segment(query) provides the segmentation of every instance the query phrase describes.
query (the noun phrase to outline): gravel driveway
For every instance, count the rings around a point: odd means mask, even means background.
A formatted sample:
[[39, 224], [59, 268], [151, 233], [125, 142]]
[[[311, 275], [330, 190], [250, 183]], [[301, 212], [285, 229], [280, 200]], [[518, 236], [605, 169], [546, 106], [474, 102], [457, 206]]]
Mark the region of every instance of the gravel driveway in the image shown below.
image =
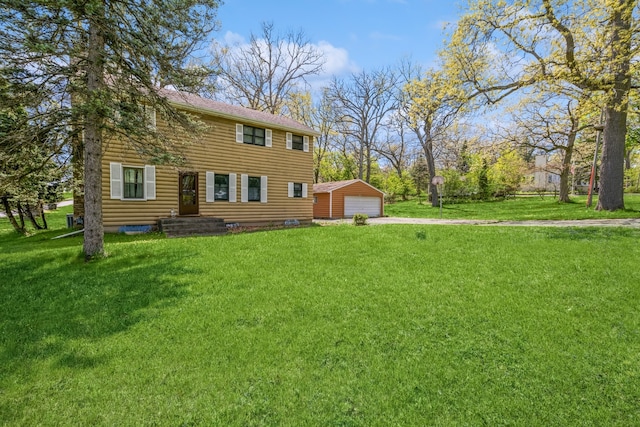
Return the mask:
[[[468, 225], [491, 226], [531, 226], [554, 227], [623, 227], [640, 228], [640, 218], [616, 219], [596, 219], [574, 220], [542, 220], [520, 221], [498, 220], [476, 220], [454, 219], [405, 218], [393, 217], [380, 217], [378, 218], [369, 218], [368, 223], [372, 225], [389, 224], [448, 225]], [[324, 225], [346, 223], [351, 223], [351, 220], [345, 219], [343, 220], [314, 220], [316, 222]]]

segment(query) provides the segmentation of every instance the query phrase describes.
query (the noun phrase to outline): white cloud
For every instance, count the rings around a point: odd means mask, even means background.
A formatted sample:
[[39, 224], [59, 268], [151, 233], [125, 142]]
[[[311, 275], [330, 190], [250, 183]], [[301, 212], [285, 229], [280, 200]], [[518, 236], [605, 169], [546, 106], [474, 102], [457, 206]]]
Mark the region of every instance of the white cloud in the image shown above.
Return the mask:
[[236, 45], [241, 45], [246, 44], [245, 38], [241, 35], [230, 31], [227, 31], [224, 36], [223, 39], [223, 44], [231, 46]]
[[320, 74], [316, 76], [312, 76], [308, 78], [308, 83], [310, 84], [312, 92], [316, 92], [322, 88], [327, 87], [334, 76], [338, 77], [352, 73], [356, 73], [360, 71], [360, 67], [355, 62], [349, 58], [349, 53], [346, 49], [334, 46], [330, 43], [326, 41], [321, 41], [313, 46], [322, 52], [326, 61]]
[[326, 61], [323, 67], [323, 74], [333, 75], [337, 75], [359, 71], [359, 67], [349, 58], [349, 54], [347, 50], [343, 48], [336, 47], [325, 41], [321, 41], [313, 46], [322, 52]]

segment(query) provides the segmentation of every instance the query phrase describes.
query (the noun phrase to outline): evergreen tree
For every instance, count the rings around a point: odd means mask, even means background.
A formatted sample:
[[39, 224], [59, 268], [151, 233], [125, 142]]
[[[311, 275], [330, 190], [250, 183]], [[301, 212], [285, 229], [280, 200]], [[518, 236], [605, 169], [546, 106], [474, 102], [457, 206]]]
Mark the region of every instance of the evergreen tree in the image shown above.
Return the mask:
[[[180, 160], [179, 149], [187, 133], [173, 130], [195, 131], [199, 126], [188, 115], [175, 109], [162, 94], [161, 88], [169, 86], [184, 90], [195, 90], [210, 73], [208, 69], [189, 62], [191, 54], [200, 48], [216, 25], [217, 0], [118, 0], [106, 2], [102, 0], [71, 1], [65, 0], [0, 0], [0, 67], [12, 69], [8, 84], [13, 85], [29, 84], [49, 102], [27, 112], [35, 117], [54, 116], [70, 131], [67, 142], [74, 141], [73, 152], [83, 158], [84, 174], [84, 253], [87, 260], [104, 254], [103, 245], [101, 163], [103, 143], [109, 137], [126, 137], [138, 152], [154, 163]], [[152, 108], [165, 118], [172, 128], [165, 134], [149, 126], [148, 108]]]

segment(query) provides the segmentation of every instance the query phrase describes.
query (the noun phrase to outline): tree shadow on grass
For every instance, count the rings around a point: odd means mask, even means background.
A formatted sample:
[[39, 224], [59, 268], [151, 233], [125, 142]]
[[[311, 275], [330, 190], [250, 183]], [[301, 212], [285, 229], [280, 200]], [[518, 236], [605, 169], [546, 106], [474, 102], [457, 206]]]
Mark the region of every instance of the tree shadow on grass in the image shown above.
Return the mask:
[[[0, 301], [0, 389], [19, 383], [34, 380], [35, 365], [45, 361], [54, 367], [78, 369], [94, 368], [108, 361], [108, 354], [88, 354], [79, 343], [96, 341], [125, 331], [148, 318], [150, 310], [159, 310], [175, 304], [187, 294], [184, 276], [194, 270], [185, 266], [187, 259], [193, 257], [193, 253], [172, 252], [158, 257], [151, 244], [149, 249], [137, 247], [128, 252], [126, 245], [117, 246], [117, 253], [96, 262], [84, 263], [76, 250], [77, 242], [48, 243], [42, 247], [38, 244], [33, 245], [34, 249], [23, 254], [14, 253], [0, 264], [0, 293], [3, 297]], [[153, 242], [137, 239], [130, 242], [138, 246]], [[7, 413], [6, 403], [0, 403], [0, 413]]]

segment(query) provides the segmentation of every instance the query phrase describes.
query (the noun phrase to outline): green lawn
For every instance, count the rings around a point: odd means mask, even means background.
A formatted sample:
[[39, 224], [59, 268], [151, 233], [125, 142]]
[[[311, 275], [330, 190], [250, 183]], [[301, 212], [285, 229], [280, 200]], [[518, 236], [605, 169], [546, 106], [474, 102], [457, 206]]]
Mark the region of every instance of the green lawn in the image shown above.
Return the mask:
[[157, 234], [138, 236], [106, 236], [107, 259], [85, 264], [79, 256], [82, 238], [48, 239], [63, 232], [64, 210], [49, 221], [61, 228], [23, 238], [10, 231], [6, 219], [0, 221], [0, 425], [289, 425], [293, 426], [486, 425], [640, 425], [640, 244], [640, 230], [611, 228], [551, 228], [416, 226], [314, 227], [203, 238], [166, 239]]
[[[542, 198], [538, 196], [521, 196], [504, 200], [468, 203], [443, 204], [442, 217], [446, 219], [475, 219], [498, 220], [567, 220], [619, 218], [635, 218], [640, 217], [640, 195], [627, 195], [625, 197], [625, 210], [612, 212], [602, 211], [596, 211], [597, 198], [593, 198], [593, 204], [592, 208], [586, 208], [586, 196], [574, 196], [571, 203], [558, 203], [556, 199], [550, 196]], [[392, 217], [440, 218], [440, 209], [425, 203], [423, 199], [420, 205], [417, 200], [403, 201], [385, 206], [385, 215]]]

